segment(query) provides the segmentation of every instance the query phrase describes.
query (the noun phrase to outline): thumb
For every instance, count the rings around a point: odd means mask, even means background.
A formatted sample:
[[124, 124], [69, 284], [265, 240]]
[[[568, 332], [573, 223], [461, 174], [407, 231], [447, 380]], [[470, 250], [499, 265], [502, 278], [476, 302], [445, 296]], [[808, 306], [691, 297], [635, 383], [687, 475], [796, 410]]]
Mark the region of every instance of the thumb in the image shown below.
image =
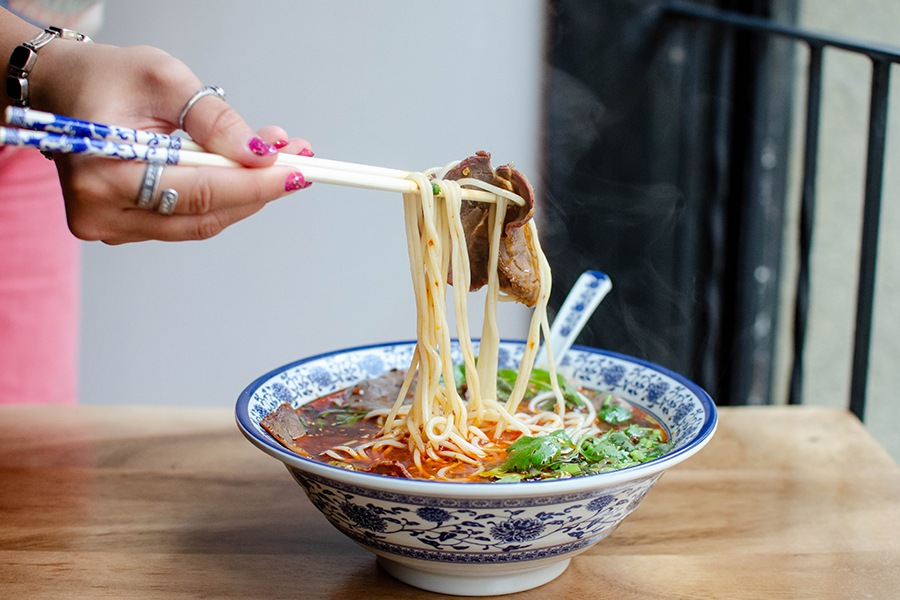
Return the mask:
[[198, 99], [192, 96], [193, 103], [188, 107], [183, 119], [183, 128], [195, 141], [209, 151], [224, 156], [249, 167], [271, 166], [276, 160], [277, 150], [274, 146], [264, 141], [222, 97], [214, 93], [208, 93]]

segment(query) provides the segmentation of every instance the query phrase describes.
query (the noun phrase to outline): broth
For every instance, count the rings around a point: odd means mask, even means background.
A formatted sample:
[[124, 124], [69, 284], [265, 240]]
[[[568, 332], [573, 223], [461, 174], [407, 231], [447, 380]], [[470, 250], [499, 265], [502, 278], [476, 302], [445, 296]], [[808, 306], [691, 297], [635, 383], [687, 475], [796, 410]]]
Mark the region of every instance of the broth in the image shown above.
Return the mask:
[[[506, 482], [562, 478], [611, 471], [648, 461], [663, 455], [668, 449], [668, 433], [658, 422], [643, 410], [611, 394], [566, 385], [566, 412], [596, 413], [590, 433], [573, 441], [564, 427], [546, 435], [532, 436], [508, 430], [495, 434], [494, 427], [488, 425], [480, 434], [484, 455], [474, 460], [469, 457], [427, 454], [416, 460], [407, 441], [379, 442], [385, 406], [395, 388], [380, 378], [317, 399], [296, 409], [284, 404], [260, 423], [285, 446], [309, 458], [348, 469], [409, 478], [478, 482]], [[556, 399], [541, 391], [541, 378], [546, 372], [535, 370], [539, 380], [530, 383], [521, 414], [549, 414]], [[510, 386], [510, 372], [500, 371], [498, 390]], [[399, 381], [403, 372], [388, 373]], [[465, 392], [464, 383], [459, 390]]]

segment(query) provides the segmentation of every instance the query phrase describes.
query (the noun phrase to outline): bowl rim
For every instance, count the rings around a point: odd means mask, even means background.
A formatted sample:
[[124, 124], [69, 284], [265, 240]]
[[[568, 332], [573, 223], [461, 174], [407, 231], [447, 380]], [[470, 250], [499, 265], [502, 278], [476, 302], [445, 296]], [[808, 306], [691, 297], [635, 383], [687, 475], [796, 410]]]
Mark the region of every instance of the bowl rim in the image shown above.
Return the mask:
[[[494, 497], [540, 496], [561, 493], [574, 493], [597, 488], [607, 488], [658, 474], [687, 459], [707, 444], [717, 429], [718, 415], [714, 401], [704, 389], [684, 376], [656, 363], [614, 351], [579, 345], [572, 346], [571, 350], [606, 356], [648, 368], [672, 379], [692, 392], [699, 400], [704, 412], [704, 420], [698, 432], [683, 446], [652, 461], [614, 471], [568, 478], [526, 482], [461, 482], [407, 479], [344, 469], [295, 454], [275, 441], [259, 435], [248, 411], [250, 401], [256, 391], [275, 376], [304, 364], [337, 355], [389, 347], [416, 345], [415, 339], [362, 345], [338, 349], [299, 359], [275, 368], [256, 378], [240, 393], [235, 405], [236, 424], [243, 435], [260, 450], [284, 463], [287, 467], [296, 469], [364, 488], [447, 497], [483, 496]], [[501, 344], [522, 345], [525, 340], [501, 340]], [[523, 483], [528, 491], [522, 495]]]

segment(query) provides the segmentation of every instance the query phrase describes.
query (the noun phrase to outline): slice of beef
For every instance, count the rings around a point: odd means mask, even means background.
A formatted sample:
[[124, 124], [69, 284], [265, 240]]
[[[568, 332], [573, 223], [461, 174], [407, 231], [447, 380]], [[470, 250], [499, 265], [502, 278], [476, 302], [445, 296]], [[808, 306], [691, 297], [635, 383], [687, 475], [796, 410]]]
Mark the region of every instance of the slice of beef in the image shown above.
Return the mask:
[[404, 465], [398, 461], [392, 460], [379, 459], [374, 461], [369, 465], [364, 468], [359, 468], [360, 471], [403, 478], [412, 479], [414, 478]]
[[[490, 153], [478, 150], [475, 155], [464, 159], [444, 176], [448, 180], [474, 178], [518, 194], [526, 201], [523, 207], [510, 202], [504, 222], [504, 228], [501, 238], [498, 271], [500, 287], [502, 291], [528, 306], [534, 306], [537, 301], [540, 285], [535, 244], [529, 228], [524, 225], [533, 217], [535, 200], [533, 188], [523, 174], [509, 165], [502, 166], [495, 170], [490, 165]], [[461, 210], [461, 218], [465, 233], [471, 273], [470, 290], [474, 291], [484, 286], [488, 280], [489, 250], [489, 204], [463, 200]], [[452, 272], [447, 279], [452, 285]]]
[[294, 408], [289, 403], [283, 403], [261, 420], [260, 425], [285, 447], [297, 453], [306, 456], [310, 455], [295, 442], [307, 434], [307, 429], [303, 420]]
[[[356, 385], [348, 389], [344, 399], [343, 405], [349, 407], [370, 410], [381, 408], [389, 408], [393, 406], [400, 392], [405, 376], [405, 370], [394, 369], [378, 377], [361, 381]], [[409, 398], [414, 390], [414, 383], [410, 387]]]
[[[335, 406], [368, 412], [375, 409], [392, 407], [400, 392], [405, 376], [405, 370], [394, 369], [380, 376], [360, 382], [354, 386], [328, 396]], [[310, 456], [297, 442], [308, 433], [306, 424], [298, 411], [288, 403], [283, 403], [261, 420], [260, 425], [283, 445], [293, 451], [305, 456]], [[411, 398], [414, 387], [414, 382], [408, 395]]]
[[501, 288], [527, 306], [535, 306], [540, 290], [540, 276], [538, 270], [537, 253], [532, 230], [524, 225], [533, 217], [535, 200], [533, 188], [522, 173], [514, 169], [508, 164], [497, 168], [496, 175], [500, 180], [510, 182], [513, 191], [525, 200], [525, 206], [512, 204], [507, 211], [504, 227], [505, 235], [501, 237], [500, 258], [498, 265]]

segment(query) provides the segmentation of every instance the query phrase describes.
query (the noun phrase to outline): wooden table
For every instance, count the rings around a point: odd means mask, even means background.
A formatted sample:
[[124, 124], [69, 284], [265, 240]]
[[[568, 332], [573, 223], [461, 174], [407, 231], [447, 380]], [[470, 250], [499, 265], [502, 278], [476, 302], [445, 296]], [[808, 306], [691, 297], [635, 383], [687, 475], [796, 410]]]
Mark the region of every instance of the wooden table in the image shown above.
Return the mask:
[[[68, 408], [0, 407], [0, 599], [194, 598], [390, 599], [447, 598], [405, 586], [377, 568], [373, 556], [336, 532], [313, 507], [280, 464], [249, 445], [237, 430], [230, 409], [86, 407]], [[830, 408], [722, 408], [719, 432], [705, 450], [666, 474], [633, 515], [611, 536], [577, 558], [560, 578], [541, 588], [514, 595], [516, 599], [795, 598], [900, 598], [900, 468], [849, 413]]]

